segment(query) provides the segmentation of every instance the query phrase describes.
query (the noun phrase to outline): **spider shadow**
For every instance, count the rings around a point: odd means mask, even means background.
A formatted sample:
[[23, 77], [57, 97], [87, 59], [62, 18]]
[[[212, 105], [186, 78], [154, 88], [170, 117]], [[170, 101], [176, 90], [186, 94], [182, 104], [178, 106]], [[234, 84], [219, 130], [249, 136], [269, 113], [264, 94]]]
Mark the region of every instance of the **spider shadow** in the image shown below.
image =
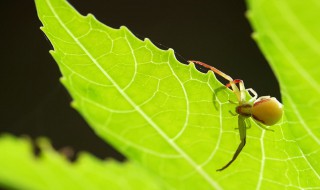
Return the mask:
[[[228, 87], [224, 86], [221, 86], [219, 87], [215, 89], [214, 88], [213, 98], [212, 96], [213, 102], [213, 104], [215, 108], [218, 111], [222, 111], [220, 110], [219, 109], [219, 105], [222, 103], [217, 100], [219, 100], [218, 95], [220, 93], [228, 90]], [[234, 104], [236, 103], [230, 100], [227, 100], [229, 101], [229, 103]], [[229, 113], [230, 111], [232, 115], [235, 115], [235, 113], [232, 113], [230, 110]]]

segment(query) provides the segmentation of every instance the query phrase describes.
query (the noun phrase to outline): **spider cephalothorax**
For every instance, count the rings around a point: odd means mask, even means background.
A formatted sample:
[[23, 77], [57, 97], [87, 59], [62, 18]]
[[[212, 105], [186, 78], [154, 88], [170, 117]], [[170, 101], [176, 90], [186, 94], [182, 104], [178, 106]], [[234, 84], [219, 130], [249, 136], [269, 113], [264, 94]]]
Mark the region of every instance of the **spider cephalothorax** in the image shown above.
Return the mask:
[[[233, 79], [229, 76], [214, 67], [199, 61], [188, 61], [192, 63], [195, 63], [211, 70], [224, 78], [230, 82], [225, 87], [230, 87], [235, 94], [237, 98], [238, 102], [229, 102], [237, 104], [236, 110], [235, 110], [238, 115], [238, 127], [241, 141], [232, 159], [223, 167], [216, 171], [221, 171], [225, 169], [235, 160], [242, 150], [246, 143], [246, 131], [247, 127], [246, 123], [246, 119], [252, 117], [256, 124], [262, 128], [266, 130], [270, 130], [263, 125], [270, 126], [275, 124], [282, 118], [283, 110], [283, 106], [276, 98], [268, 96], [263, 96], [257, 99], [257, 94], [252, 88], [246, 89], [242, 80], [238, 79]], [[247, 100], [246, 93], [249, 92], [254, 96], [249, 100]]]

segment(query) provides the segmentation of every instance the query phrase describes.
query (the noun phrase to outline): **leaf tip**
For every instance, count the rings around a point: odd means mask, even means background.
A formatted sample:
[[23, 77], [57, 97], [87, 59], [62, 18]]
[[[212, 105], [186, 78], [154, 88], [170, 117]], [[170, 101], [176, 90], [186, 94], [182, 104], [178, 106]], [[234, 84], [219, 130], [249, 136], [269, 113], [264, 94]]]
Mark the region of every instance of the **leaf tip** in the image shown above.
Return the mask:
[[195, 65], [192, 61], [188, 61], [188, 66], [193, 67], [195, 67]]
[[133, 35], [129, 29], [125, 26], [120, 26], [119, 30], [125, 32], [123, 33], [128, 33], [132, 35]]
[[119, 30], [125, 33], [125, 35], [128, 35], [134, 37], [136, 36], [125, 26], [120, 26]]
[[53, 50], [49, 50], [49, 52], [53, 57], [56, 56], [57, 53]]
[[144, 40], [143, 41], [147, 43], [152, 43], [152, 41], [148, 38], [144, 38]]
[[40, 137], [36, 139], [36, 144], [41, 148], [39, 149], [46, 150], [53, 150], [52, 146], [51, 145], [50, 140], [46, 139], [48, 138], [42, 137]]
[[249, 21], [252, 17], [252, 11], [251, 10], [248, 10], [245, 12], [245, 16]]
[[88, 12], [87, 17], [91, 19], [95, 19], [95, 16], [93, 14], [89, 13]]
[[90, 13], [88, 13], [85, 17], [85, 19], [87, 19], [91, 22], [98, 22], [98, 21], [94, 15]]
[[75, 109], [79, 108], [78, 103], [76, 101], [72, 101], [70, 104], [71, 107]]
[[257, 40], [259, 36], [257, 32], [253, 32], [251, 35], [251, 38], [255, 40]]
[[59, 79], [62, 84], [66, 85], [67, 79], [66, 77], [60, 77], [60, 79]]
[[171, 48], [170, 48], [166, 51], [168, 51], [170, 57], [174, 58], [175, 60], [176, 58], [175, 53], [173, 49]]
[[154, 48], [161, 51], [162, 52], [166, 52], [166, 50], [164, 50], [157, 46], [148, 38], [144, 38], [144, 40], [143, 40], [146, 45], [150, 47]]
[[144, 40], [143, 41], [147, 44], [145, 45], [150, 45], [156, 48], [157, 48], [152, 42], [149, 38], [144, 38]]
[[207, 74], [200, 71], [196, 68], [196, 66], [193, 62], [189, 61], [191, 62], [187, 62], [189, 63], [188, 66], [192, 72], [196, 72], [202, 74]]
[[127, 30], [128, 32], [128, 28], [127, 27], [122, 25], [122, 27], [121, 25], [119, 29], [122, 30]]

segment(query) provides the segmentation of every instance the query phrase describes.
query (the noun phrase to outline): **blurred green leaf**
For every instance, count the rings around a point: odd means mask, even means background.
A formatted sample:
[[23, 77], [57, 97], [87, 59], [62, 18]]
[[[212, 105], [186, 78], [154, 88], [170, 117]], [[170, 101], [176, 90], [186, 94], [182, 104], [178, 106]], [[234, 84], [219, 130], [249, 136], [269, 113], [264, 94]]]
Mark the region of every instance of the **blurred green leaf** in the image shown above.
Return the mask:
[[75, 189], [79, 190], [92, 189], [110, 189], [137, 190], [142, 188], [158, 190], [164, 189], [164, 185], [151, 176], [154, 176], [147, 172], [137, 164], [131, 162], [121, 163], [112, 160], [106, 161], [102, 161], [86, 153], [82, 153], [74, 163], [70, 163], [64, 156], [54, 151], [47, 140], [41, 139], [39, 144], [41, 152], [39, 156], [34, 156], [33, 152], [33, 148], [30, 141], [25, 138], [18, 138], [3, 134], [0, 138], [0, 182], [1, 186], [17, 189], [48, 190], [66, 189], [70, 190]]
[[[286, 176], [291, 185], [307, 189], [320, 188], [320, 130], [319, 126], [320, 120], [320, 112], [318, 111], [320, 106], [320, 101], [318, 97], [320, 94], [320, 28], [319, 20], [320, 16], [320, 1], [296, 1], [287, 0], [283, 1], [273, 0], [268, 1], [262, 0], [248, 0], [249, 9], [248, 16], [255, 30], [254, 37], [271, 65], [279, 81], [281, 88], [281, 92], [285, 106], [285, 114], [287, 118], [287, 124], [282, 128], [286, 142], [285, 147], [288, 147], [289, 142], [294, 142], [298, 144], [298, 148], [294, 151], [286, 151], [290, 159], [277, 158], [284, 162], [289, 162], [295, 169], [296, 180], [289, 180], [290, 178]], [[268, 187], [269, 183], [275, 184], [279, 182], [278, 178], [273, 178], [271, 182], [267, 176], [263, 182], [264, 187]]]

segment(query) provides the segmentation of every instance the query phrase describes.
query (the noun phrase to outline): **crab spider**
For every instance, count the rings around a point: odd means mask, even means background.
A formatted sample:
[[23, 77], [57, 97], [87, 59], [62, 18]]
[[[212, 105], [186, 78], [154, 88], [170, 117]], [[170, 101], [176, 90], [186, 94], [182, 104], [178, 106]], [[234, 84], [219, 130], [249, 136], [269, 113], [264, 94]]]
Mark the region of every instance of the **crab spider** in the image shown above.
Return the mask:
[[[221, 76], [230, 82], [225, 86], [232, 89], [235, 94], [238, 100], [236, 110], [235, 110], [238, 116], [238, 128], [240, 136], [240, 143], [237, 149], [232, 158], [226, 165], [216, 171], [221, 171], [225, 169], [233, 163], [236, 159], [242, 150], [246, 143], [246, 128], [247, 130], [246, 120], [251, 117], [252, 117], [256, 124], [263, 129], [273, 131], [263, 125], [271, 126], [277, 123], [281, 119], [283, 112], [282, 104], [274, 97], [267, 96], [263, 96], [258, 98], [257, 94], [252, 88], [246, 89], [242, 80], [238, 79], [233, 79], [229, 76], [214, 67], [199, 61], [189, 61], [189, 63], [194, 63], [202, 66], [213, 71], [215, 73]], [[246, 100], [246, 92], [250, 92], [253, 96], [250, 100]]]

